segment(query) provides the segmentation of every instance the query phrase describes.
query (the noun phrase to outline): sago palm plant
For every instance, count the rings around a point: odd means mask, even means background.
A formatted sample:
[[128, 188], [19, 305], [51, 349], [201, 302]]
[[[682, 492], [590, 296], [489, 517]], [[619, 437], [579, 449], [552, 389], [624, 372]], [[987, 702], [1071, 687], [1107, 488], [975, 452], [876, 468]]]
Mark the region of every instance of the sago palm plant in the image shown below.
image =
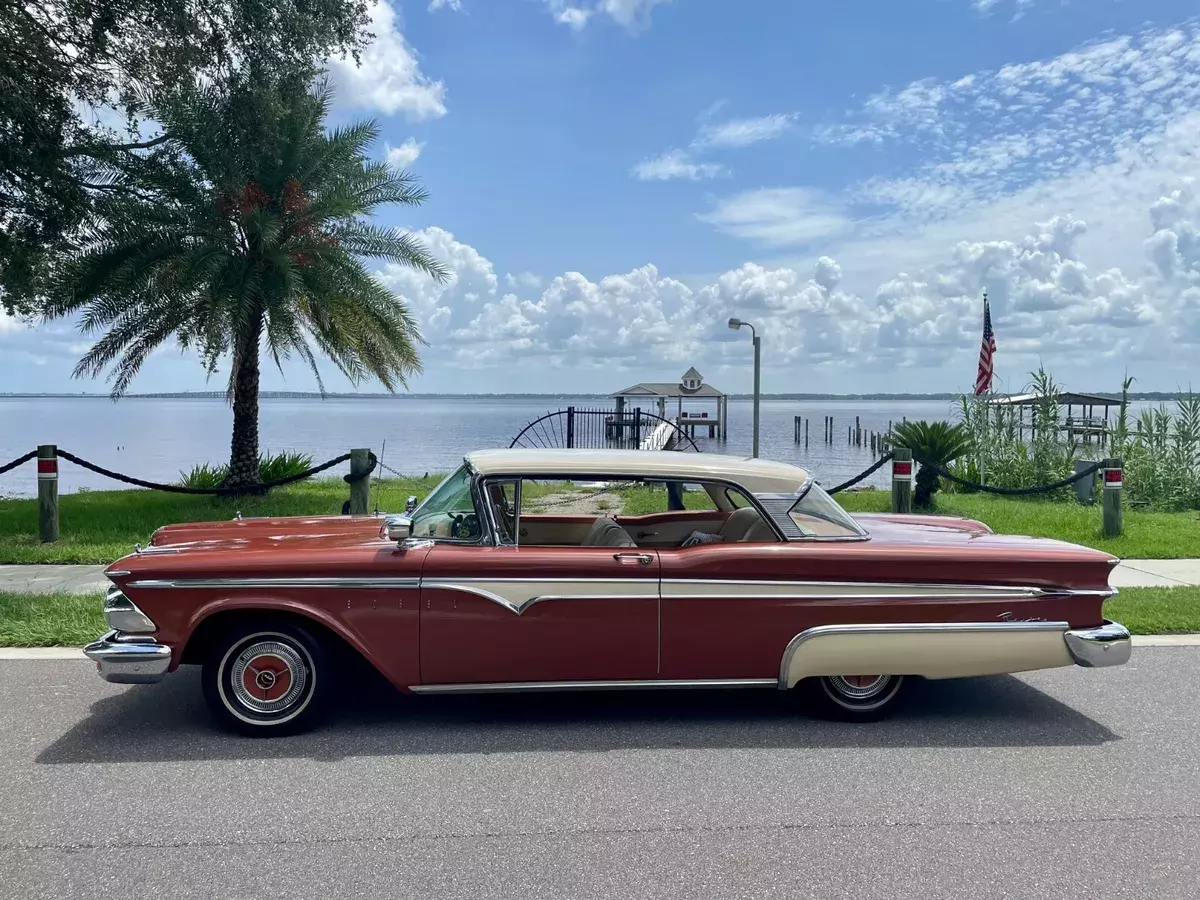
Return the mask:
[[[919, 461], [945, 468], [952, 462], [970, 452], [972, 445], [970, 432], [960, 424], [953, 424], [943, 421], [915, 421], [902, 423], [894, 427], [891, 439], [892, 446], [908, 447]], [[927, 510], [933, 506], [933, 498], [940, 485], [938, 473], [928, 465], [920, 465], [914, 485], [913, 506]]]
[[259, 482], [258, 414], [261, 355], [278, 365], [293, 355], [308, 364], [324, 391], [316, 360], [323, 355], [354, 383], [373, 376], [391, 391], [420, 369], [418, 329], [405, 304], [370, 273], [362, 258], [372, 258], [414, 267], [440, 279], [446, 272], [410, 235], [371, 223], [370, 215], [386, 204], [420, 205], [428, 196], [409, 175], [367, 155], [380, 130], [372, 120], [329, 131], [324, 123], [332, 101], [328, 85], [246, 76], [226, 86], [200, 86], [149, 100], [145, 115], [161, 123], [166, 140], [135, 166], [110, 173], [111, 196], [54, 283], [49, 310], [52, 316], [79, 315], [83, 331], [104, 334], [76, 366], [75, 375], [97, 376], [109, 368], [113, 396], [124, 393], [151, 353], [169, 339], [198, 353], [210, 375], [229, 361], [228, 395], [234, 412], [227, 486], [252, 486]]

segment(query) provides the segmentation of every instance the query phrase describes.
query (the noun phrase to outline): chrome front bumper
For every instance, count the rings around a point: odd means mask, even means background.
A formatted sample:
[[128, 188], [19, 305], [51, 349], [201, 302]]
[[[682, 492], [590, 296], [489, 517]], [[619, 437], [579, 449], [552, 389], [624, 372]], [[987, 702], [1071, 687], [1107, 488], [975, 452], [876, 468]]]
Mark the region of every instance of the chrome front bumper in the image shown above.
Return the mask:
[[1064, 639], [1068, 650], [1077, 665], [1085, 667], [1106, 667], [1124, 664], [1130, 659], [1132, 642], [1129, 630], [1117, 623], [1106, 621], [1102, 626], [1084, 629], [1073, 629], [1065, 632]]
[[171, 663], [171, 649], [154, 641], [152, 637], [145, 635], [128, 635], [112, 630], [98, 640], [87, 645], [83, 651], [88, 658], [96, 662], [99, 676], [109, 682], [121, 684], [149, 684], [161, 680], [167, 672]]

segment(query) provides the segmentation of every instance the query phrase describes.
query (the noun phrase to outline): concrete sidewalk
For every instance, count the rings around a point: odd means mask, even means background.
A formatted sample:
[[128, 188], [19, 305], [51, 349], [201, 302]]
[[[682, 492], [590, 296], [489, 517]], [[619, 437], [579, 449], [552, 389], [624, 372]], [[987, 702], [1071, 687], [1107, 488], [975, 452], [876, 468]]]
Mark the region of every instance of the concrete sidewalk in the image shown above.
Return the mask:
[[[110, 584], [103, 576], [104, 565], [0, 565], [0, 592], [23, 593], [100, 593]], [[1109, 583], [1116, 587], [1165, 587], [1200, 586], [1200, 559], [1152, 560], [1131, 560], [1123, 561], [1111, 574]]]

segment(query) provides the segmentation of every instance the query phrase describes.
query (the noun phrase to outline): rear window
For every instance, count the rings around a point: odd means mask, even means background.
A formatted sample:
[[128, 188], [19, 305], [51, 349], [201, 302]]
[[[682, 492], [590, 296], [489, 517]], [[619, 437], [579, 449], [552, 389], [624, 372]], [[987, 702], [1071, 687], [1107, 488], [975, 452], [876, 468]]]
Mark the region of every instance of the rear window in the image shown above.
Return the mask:
[[865, 538], [866, 533], [851, 516], [846, 513], [823, 489], [811, 482], [797, 502], [789, 511], [789, 516], [805, 538]]

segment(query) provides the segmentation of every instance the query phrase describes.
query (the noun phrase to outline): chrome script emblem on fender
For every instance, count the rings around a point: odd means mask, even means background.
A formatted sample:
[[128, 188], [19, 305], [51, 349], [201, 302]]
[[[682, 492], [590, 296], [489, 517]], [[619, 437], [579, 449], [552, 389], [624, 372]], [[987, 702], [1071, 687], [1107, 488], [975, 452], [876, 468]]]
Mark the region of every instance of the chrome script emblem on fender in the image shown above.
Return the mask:
[[1044, 622], [1048, 620], [1043, 617], [1035, 617], [1021, 618], [1015, 617], [1013, 613], [1009, 611], [999, 614], [998, 618], [1002, 621], [1009, 622]]

